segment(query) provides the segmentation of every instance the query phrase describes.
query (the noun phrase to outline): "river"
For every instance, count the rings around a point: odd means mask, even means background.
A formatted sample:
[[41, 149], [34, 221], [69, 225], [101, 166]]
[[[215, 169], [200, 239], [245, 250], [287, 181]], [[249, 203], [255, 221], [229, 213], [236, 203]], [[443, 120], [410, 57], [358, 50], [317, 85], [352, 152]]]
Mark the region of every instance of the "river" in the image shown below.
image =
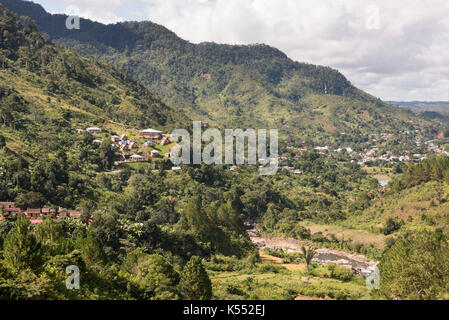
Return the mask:
[[[350, 269], [356, 274], [365, 278], [366, 278], [374, 274], [377, 262], [371, 261], [364, 256], [359, 254], [352, 254], [345, 252], [327, 248], [318, 248], [314, 261], [325, 264], [331, 264], [331, 263], [346, 267]], [[284, 238], [261, 235], [255, 228], [248, 230], [248, 233], [253, 243], [259, 248], [282, 249], [288, 252], [300, 252], [301, 248], [304, 244], [297, 240], [289, 238]]]

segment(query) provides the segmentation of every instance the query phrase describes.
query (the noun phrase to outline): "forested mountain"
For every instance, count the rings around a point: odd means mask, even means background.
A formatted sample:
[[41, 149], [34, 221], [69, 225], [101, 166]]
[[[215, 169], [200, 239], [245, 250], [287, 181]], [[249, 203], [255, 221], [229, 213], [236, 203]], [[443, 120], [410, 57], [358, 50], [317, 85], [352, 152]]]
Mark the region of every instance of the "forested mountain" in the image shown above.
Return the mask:
[[[100, 171], [111, 167], [112, 161], [110, 143], [105, 144], [97, 153], [92, 143], [93, 137], [79, 135], [76, 130], [96, 126], [102, 127], [105, 133], [117, 134], [131, 128], [142, 129], [149, 126], [168, 130], [188, 125], [187, 117], [179, 110], [173, 110], [164, 104], [135, 80], [111, 67], [99, 62], [82, 58], [73, 53], [57, 47], [39, 34], [35, 24], [25, 18], [20, 20], [2, 9], [0, 20], [0, 45], [1, 49], [0, 62], [0, 134], [2, 141], [1, 169], [3, 173], [1, 190], [2, 198], [13, 198], [23, 190], [40, 191], [51, 203], [69, 207], [75, 206], [82, 194], [91, 192], [88, 187], [81, 184], [72, 188], [66, 185], [73, 177], [62, 171], [77, 171], [86, 168]], [[40, 164], [39, 170], [50, 170], [46, 173], [34, 171], [39, 182], [30, 182], [29, 169], [36, 165], [35, 160]], [[48, 174], [54, 181], [41, 182]], [[61, 168], [61, 176], [51, 172]], [[70, 153], [70, 166], [66, 165]], [[56, 191], [58, 184], [60, 189]]]
[[406, 111], [392, 107], [354, 87], [342, 74], [333, 69], [294, 61], [278, 50], [266, 45], [235, 46], [212, 43], [193, 44], [180, 38], [164, 27], [150, 22], [128, 22], [106, 25], [81, 19], [81, 30], [69, 30], [65, 28], [66, 15], [50, 15], [39, 5], [19, 0], [2, 0], [6, 6], [21, 15], [27, 15], [37, 21], [40, 31], [48, 34], [51, 39], [87, 57], [95, 57], [127, 71], [160, 96], [171, 106], [181, 108], [198, 120], [206, 120], [219, 127], [262, 127], [279, 128], [282, 134], [294, 144], [303, 141], [314, 143], [331, 143], [339, 138], [340, 132], [347, 132], [359, 136], [369, 133], [412, 131], [419, 129], [422, 134], [431, 134], [438, 131], [427, 122]]
[[[207, 257], [216, 253], [243, 257], [254, 252], [241, 219], [218, 185], [209, 187], [202, 182], [213, 185], [214, 176], [225, 171], [208, 169], [173, 174], [154, 166], [165, 164], [163, 159], [137, 170], [127, 167], [112, 171], [116, 153], [110, 135], [131, 132], [150, 126], [164, 131], [189, 125], [190, 119], [179, 110], [173, 110], [161, 102], [146, 88], [128, 76], [98, 61], [85, 59], [54, 45], [37, 32], [37, 26], [26, 18], [20, 18], [0, 6], [0, 299], [194, 299], [210, 299], [212, 294], [210, 281], [200, 259], [192, 256]], [[81, 273], [82, 287], [78, 290], [67, 290], [65, 268], [75, 264]], [[6, 210], [11, 202], [15, 209], [38, 211], [38, 216], [30, 216], [28, 211], [11, 214]], [[59, 212], [75, 208], [78, 216], [52, 216], [50, 212]], [[83, 130], [91, 126], [103, 128], [102, 133], [95, 136]]]

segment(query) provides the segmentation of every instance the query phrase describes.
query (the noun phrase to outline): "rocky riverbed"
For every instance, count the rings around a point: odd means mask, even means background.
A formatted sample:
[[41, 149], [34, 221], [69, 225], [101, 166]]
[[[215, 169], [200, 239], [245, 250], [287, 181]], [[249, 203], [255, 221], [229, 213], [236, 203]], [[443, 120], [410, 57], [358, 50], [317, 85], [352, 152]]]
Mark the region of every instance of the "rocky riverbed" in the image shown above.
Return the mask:
[[[325, 264], [331, 264], [331, 263], [346, 267], [350, 269], [356, 274], [365, 278], [369, 277], [374, 273], [377, 262], [368, 260], [364, 255], [354, 254], [327, 248], [318, 248], [314, 261]], [[300, 252], [301, 248], [305, 244], [297, 240], [289, 238], [284, 238], [262, 235], [257, 229], [253, 228], [248, 230], [248, 233], [253, 243], [259, 248], [282, 249], [288, 252]]]

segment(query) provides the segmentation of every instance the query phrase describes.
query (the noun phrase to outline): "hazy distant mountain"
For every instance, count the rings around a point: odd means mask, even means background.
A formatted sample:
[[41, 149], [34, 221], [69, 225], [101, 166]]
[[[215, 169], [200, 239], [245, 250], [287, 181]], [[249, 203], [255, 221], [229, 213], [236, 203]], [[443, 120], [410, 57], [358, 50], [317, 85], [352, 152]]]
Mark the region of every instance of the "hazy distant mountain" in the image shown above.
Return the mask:
[[391, 105], [407, 109], [412, 111], [418, 114], [422, 117], [428, 120], [437, 121], [444, 123], [449, 123], [449, 102], [442, 101], [432, 102], [419, 101], [405, 102], [399, 102], [395, 101], [390, 103]]
[[406, 108], [415, 112], [422, 113], [428, 111], [432, 112], [436, 112], [445, 115], [449, 115], [449, 101], [439, 101], [433, 102], [421, 101], [403, 102], [391, 101], [390, 104], [401, 107]]

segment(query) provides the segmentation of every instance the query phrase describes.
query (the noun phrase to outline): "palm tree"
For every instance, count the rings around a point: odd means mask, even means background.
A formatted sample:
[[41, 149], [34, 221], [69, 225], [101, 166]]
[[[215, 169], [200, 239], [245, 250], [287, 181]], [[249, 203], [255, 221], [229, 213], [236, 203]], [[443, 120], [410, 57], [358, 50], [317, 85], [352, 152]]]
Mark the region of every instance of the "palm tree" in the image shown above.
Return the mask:
[[312, 261], [316, 254], [316, 249], [312, 247], [307, 248], [303, 246], [302, 247], [302, 251], [301, 256], [305, 261], [307, 268], [307, 272], [311, 271], [310, 270], [310, 266], [312, 262]]

